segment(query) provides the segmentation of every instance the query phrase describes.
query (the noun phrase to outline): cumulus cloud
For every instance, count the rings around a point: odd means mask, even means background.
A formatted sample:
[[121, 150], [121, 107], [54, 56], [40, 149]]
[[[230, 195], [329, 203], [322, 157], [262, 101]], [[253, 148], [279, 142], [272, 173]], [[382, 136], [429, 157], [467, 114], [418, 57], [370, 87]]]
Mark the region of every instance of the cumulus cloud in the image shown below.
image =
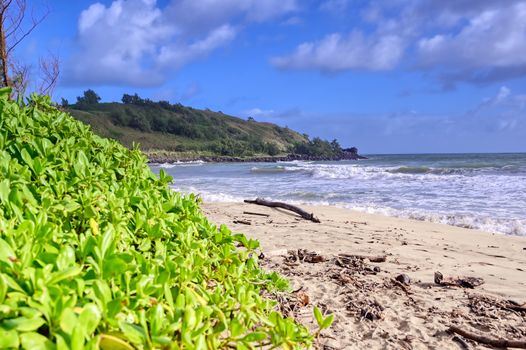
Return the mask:
[[158, 83], [161, 78], [157, 71], [153, 68], [154, 64], [153, 59], [158, 52], [158, 46], [173, 35], [173, 28], [163, 22], [161, 11], [155, 5], [155, 1], [149, 0], [133, 0], [127, 1], [117, 0], [107, 7], [99, 3], [95, 3], [81, 13], [78, 23], [78, 32], [77, 39], [78, 51], [67, 63], [65, 75], [66, 82], [71, 83], [95, 84], [116, 83], [134, 85], [145, 85]]
[[277, 67], [285, 69], [316, 69], [328, 72], [333, 72], [354, 69], [384, 70], [393, 68], [399, 61], [402, 56], [405, 44], [403, 39], [395, 35], [388, 35], [376, 37], [367, 36], [357, 30], [347, 35], [343, 35], [339, 33], [330, 34], [321, 40], [316, 42], [309, 42], [299, 45], [294, 53], [288, 56], [276, 57], [271, 62]]
[[479, 69], [490, 69], [485, 73], [486, 77], [500, 68], [519, 67], [526, 67], [526, 1], [509, 6], [487, 9], [470, 18], [468, 23], [461, 28], [457, 33], [446, 32], [423, 38], [418, 41], [417, 48], [420, 64], [427, 67], [433, 67], [439, 65], [443, 65], [452, 70], [457, 70], [459, 66], [461, 73], [464, 69], [464, 74], [457, 74], [456, 78], [459, 79], [464, 75], [475, 81], [477, 77], [469, 73]]
[[273, 58], [272, 63], [279, 68], [292, 69], [308, 69], [324, 71], [366, 70], [380, 70], [404, 67], [432, 73], [446, 87], [453, 87], [460, 81], [482, 84], [526, 75], [526, 0], [493, 1], [489, 0], [416, 0], [398, 1], [378, 0], [361, 7], [354, 2], [342, 0], [326, 0], [319, 5], [322, 10], [334, 10], [338, 13], [344, 12], [350, 16], [356, 12], [362, 15], [351, 19], [355, 26], [348, 32], [333, 33], [317, 40], [299, 44], [292, 53]]
[[82, 12], [79, 18], [75, 52], [66, 64], [65, 71], [65, 83], [71, 85], [124, 85], [141, 86], [158, 85], [163, 82], [167, 71], [179, 68], [187, 63], [206, 56], [215, 50], [227, 45], [234, 39], [241, 28], [249, 24], [263, 22], [293, 12], [297, 7], [296, 0], [172, 0], [163, 8], [154, 0], [115, 0], [107, 6], [101, 3], [94, 3]]
[[164, 66], [180, 67], [196, 59], [197, 58], [205, 56], [214, 50], [223, 46], [233, 40], [236, 34], [235, 29], [229, 25], [223, 25], [213, 30], [204, 38], [182, 47], [181, 45], [171, 44], [161, 47], [159, 55], [157, 59], [160, 64]]
[[233, 19], [239, 20], [242, 22], [263, 22], [296, 10], [298, 7], [297, 0], [267, 0], [263, 1], [259, 0], [181, 0], [172, 2], [167, 8], [167, 13], [174, 21], [181, 31], [192, 33], [199, 33], [221, 25]]

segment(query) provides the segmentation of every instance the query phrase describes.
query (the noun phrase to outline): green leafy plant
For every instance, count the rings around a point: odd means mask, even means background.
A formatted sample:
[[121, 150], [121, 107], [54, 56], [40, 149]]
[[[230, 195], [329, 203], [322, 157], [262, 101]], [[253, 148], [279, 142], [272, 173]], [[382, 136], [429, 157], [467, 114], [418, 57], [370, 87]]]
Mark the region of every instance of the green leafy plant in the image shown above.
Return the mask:
[[51, 106], [49, 97], [32, 95], [25, 106], [9, 100], [9, 89], [0, 89], [0, 349], [123, 349], [218, 349], [222, 348], [253, 349], [261, 347], [295, 349], [310, 348], [314, 337], [305, 327], [275, 311], [275, 301], [261, 297], [263, 290], [287, 288], [283, 278], [263, 271], [258, 267], [257, 242], [233, 233], [226, 226], [216, 227], [201, 214], [196, 196], [184, 196], [169, 189], [172, 179], [162, 171], [158, 177], [151, 172], [142, 153], [136, 148], [129, 150], [114, 141], [97, 137], [89, 127]]
[[324, 317], [322, 313], [318, 307], [314, 305], [313, 313], [318, 326], [318, 330], [315, 334], [316, 337], [320, 334], [322, 330], [329, 328], [332, 324], [334, 320], [334, 314], [331, 314], [326, 317]]

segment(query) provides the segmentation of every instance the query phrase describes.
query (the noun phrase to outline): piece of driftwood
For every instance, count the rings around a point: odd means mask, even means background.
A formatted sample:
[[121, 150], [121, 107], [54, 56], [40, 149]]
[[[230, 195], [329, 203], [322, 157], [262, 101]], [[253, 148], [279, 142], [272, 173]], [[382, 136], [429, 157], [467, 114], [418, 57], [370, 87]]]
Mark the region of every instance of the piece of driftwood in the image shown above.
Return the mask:
[[268, 201], [264, 199], [260, 198], [256, 198], [255, 200], [244, 200], [245, 203], [254, 204], [270, 207], [276, 208], [280, 208], [288, 210], [296, 213], [306, 220], [312, 221], [316, 223], [320, 223], [320, 220], [311, 213], [309, 213], [298, 207], [287, 203], [279, 202]]
[[476, 277], [444, 277], [443, 274], [437, 271], [434, 275], [434, 282], [439, 285], [448, 286], [453, 286], [466, 288], [470, 288], [472, 289], [481, 285], [485, 283], [484, 279]]
[[526, 312], [526, 306], [519, 306], [513, 305], [509, 305], [505, 307], [507, 309], [519, 312]]
[[377, 263], [386, 262], [387, 257], [385, 256], [374, 256], [360, 255], [352, 254], [340, 253], [342, 254], [338, 254], [338, 256], [348, 258], [362, 259], [361, 260], [367, 259], [371, 262]]
[[449, 332], [458, 334], [466, 338], [477, 342], [483, 344], [489, 345], [493, 347], [500, 348], [522, 348], [526, 349], [526, 341], [513, 340], [509, 340], [500, 338], [496, 339], [497, 338], [492, 338], [477, 334], [464, 330], [457, 326], [450, 326], [448, 330]]
[[471, 350], [471, 348], [467, 342], [465, 341], [463, 337], [459, 335], [455, 335], [452, 339], [454, 341], [458, 343], [463, 349], [467, 350]]
[[268, 217], [270, 217], [270, 215], [268, 214], [253, 212], [248, 211], [244, 211], [243, 214], [259, 216]]
[[251, 225], [252, 223], [250, 221], [246, 220], [234, 220], [233, 223], [238, 224]]

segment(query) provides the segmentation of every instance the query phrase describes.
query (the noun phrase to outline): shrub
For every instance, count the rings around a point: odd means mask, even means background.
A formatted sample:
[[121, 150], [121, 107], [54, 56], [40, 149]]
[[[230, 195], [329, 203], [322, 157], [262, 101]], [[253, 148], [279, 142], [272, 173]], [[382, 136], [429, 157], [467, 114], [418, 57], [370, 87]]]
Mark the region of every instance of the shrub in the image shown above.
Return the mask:
[[275, 302], [262, 297], [262, 290], [284, 289], [287, 283], [278, 275], [265, 273], [258, 267], [257, 242], [239, 234], [232, 234], [228, 228], [214, 226], [201, 214], [195, 195], [184, 196], [171, 190], [168, 185], [173, 180], [163, 172], [157, 177], [150, 170], [143, 155], [137, 149], [128, 150], [116, 142], [93, 135], [90, 128], [51, 106], [49, 98], [33, 95], [25, 107], [9, 100], [10, 89], [0, 89], [0, 348], [53, 349], [208, 349], [224, 348], [253, 349], [257, 347], [307, 348], [311, 345], [313, 337], [304, 327], [274, 311]]

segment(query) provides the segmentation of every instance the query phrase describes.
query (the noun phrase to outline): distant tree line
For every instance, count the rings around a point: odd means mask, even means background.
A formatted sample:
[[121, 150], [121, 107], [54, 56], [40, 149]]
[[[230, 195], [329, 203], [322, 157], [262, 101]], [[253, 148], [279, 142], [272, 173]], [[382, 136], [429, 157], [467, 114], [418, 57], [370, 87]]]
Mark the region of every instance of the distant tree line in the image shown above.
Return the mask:
[[68, 100], [62, 99], [62, 107], [84, 111], [102, 113], [108, 117], [114, 125], [135, 129], [146, 133], [155, 132], [166, 133], [196, 140], [177, 147], [177, 151], [196, 150], [209, 151], [219, 155], [230, 156], [248, 156], [263, 154], [274, 156], [279, 154], [288, 153], [318, 157], [339, 157], [342, 153], [342, 149], [336, 140], [329, 142], [317, 137], [310, 140], [308, 135], [304, 134], [305, 142], [299, 142], [294, 139], [292, 131], [286, 127], [275, 126], [273, 131], [290, 145], [286, 148], [264, 138], [262, 134], [258, 134], [258, 123], [250, 117], [252, 133], [232, 125], [225, 121], [226, 116], [221, 112], [213, 112], [209, 110], [200, 110], [184, 106], [179, 103], [172, 104], [167, 101], [153, 101], [147, 98], [142, 98], [137, 94], [123, 94], [121, 103], [100, 103], [101, 98], [95, 91], [88, 89], [79, 97], [74, 105], [69, 105]]

